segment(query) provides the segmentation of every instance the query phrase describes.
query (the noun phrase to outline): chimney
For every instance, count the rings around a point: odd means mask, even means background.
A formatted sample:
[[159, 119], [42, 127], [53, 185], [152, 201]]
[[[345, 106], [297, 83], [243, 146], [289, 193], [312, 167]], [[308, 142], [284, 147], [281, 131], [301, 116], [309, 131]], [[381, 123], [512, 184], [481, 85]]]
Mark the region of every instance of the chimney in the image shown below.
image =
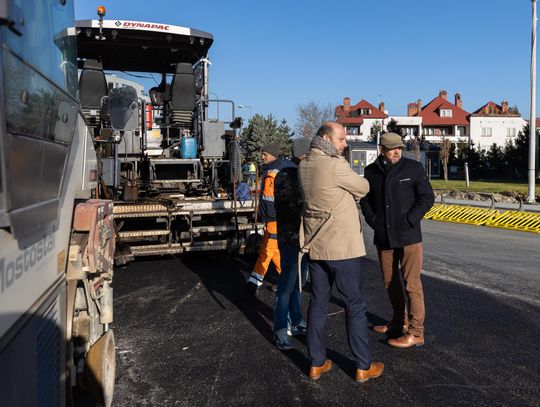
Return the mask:
[[501, 103], [501, 113], [504, 114], [508, 114], [508, 102], [505, 100], [504, 99]]
[[455, 94], [455, 104], [458, 108], [462, 109], [462, 102], [460, 93], [459, 92]]
[[409, 103], [407, 106], [407, 116], [415, 116], [417, 113], [417, 104], [415, 103]]
[[439, 92], [439, 96], [446, 100], [447, 100], [447, 92], [445, 90], [442, 90]]
[[417, 101], [417, 114], [420, 115], [422, 110], [422, 101], [423, 100], [419, 99]]
[[350, 99], [349, 97], [345, 97], [343, 101], [343, 110], [347, 112], [350, 110]]
[[382, 100], [379, 104], [378, 109], [384, 113], [385, 109], [384, 101], [383, 103]]

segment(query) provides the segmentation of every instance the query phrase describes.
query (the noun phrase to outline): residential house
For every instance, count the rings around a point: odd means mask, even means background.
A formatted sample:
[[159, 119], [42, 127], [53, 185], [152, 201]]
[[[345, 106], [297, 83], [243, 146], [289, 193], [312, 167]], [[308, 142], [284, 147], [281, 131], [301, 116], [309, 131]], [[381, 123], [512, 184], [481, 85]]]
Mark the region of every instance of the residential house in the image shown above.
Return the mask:
[[377, 125], [383, 128], [385, 119], [389, 116], [384, 111], [384, 105], [383, 101], [379, 104], [378, 108], [363, 99], [355, 105], [351, 106], [349, 97], [345, 97], [342, 105], [336, 107], [335, 110], [336, 121], [344, 126], [348, 140], [353, 141], [369, 141], [372, 127]]
[[387, 126], [393, 119], [396, 123], [398, 129], [403, 136], [405, 141], [406, 141], [419, 136], [422, 134], [422, 117], [418, 116], [389, 116], [385, 123]]
[[484, 151], [489, 151], [492, 145], [495, 144], [504, 149], [506, 142], [515, 139], [526, 122], [516, 110], [509, 108], [507, 100], [503, 100], [500, 105], [490, 101], [478, 109], [470, 115], [470, 141], [476, 147]]
[[422, 117], [422, 135], [426, 141], [440, 143], [444, 137], [455, 143], [462, 141], [468, 141], [470, 136], [469, 123], [469, 113], [462, 108], [462, 102], [460, 93], [455, 93], [455, 103], [448, 101], [446, 90], [441, 90], [438, 96], [432, 100], [423, 108], [421, 98], [415, 103], [408, 104], [407, 111], [407, 116], [412, 117]]

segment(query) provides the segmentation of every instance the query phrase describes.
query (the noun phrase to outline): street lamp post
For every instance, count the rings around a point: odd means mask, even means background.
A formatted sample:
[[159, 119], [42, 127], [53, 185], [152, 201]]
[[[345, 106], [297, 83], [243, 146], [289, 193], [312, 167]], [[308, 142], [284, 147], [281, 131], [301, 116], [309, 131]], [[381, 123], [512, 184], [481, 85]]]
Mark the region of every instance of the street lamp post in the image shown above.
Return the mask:
[[249, 105], [246, 105], [240, 104], [236, 106], [240, 109], [249, 109], [249, 115], [251, 119], [251, 108], [253, 108]]
[[529, 148], [528, 175], [529, 185], [527, 202], [531, 203], [535, 203], [535, 164], [536, 142], [536, 29], [537, 23], [536, 0], [531, 0], [532, 4], [532, 30], [531, 53], [531, 64], [530, 69], [531, 87], [530, 96], [531, 94], [530, 107], [529, 138]]
[[249, 109], [249, 114], [248, 123], [251, 118], [251, 106], [249, 105], [248, 105], [241, 104], [237, 105], [238, 109]]

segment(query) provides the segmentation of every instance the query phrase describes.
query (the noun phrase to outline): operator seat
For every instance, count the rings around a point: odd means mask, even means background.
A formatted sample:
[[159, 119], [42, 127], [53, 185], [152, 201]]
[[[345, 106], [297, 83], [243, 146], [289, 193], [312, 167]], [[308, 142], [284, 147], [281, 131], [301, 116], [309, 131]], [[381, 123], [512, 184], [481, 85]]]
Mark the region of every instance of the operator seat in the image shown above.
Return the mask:
[[191, 127], [192, 119], [192, 114], [195, 107], [196, 96], [196, 92], [194, 76], [192, 65], [189, 63], [179, 63], [176, 68], [176, 70], [171, 83], [171, 98], [170, 102], [171, 118], [171, 122], [179, 126], [187, 127]]
[[84, 61], [83, 68], [80, 75], [79, 82], [79, 95], [83, 114], [89, 125], [98, 125], [101, 117], [100, 113], [101, 105], [101, 101], [103, 97], [108, 95], [108, 88], [107, 83], [103, 69], [102, 63], [92, 59], [88, 59]]

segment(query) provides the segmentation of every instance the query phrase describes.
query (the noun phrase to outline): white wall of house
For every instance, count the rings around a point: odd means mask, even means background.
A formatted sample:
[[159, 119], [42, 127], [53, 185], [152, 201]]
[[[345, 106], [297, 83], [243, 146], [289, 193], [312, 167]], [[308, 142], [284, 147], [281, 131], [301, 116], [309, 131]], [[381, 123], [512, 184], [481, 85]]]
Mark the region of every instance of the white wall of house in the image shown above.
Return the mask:
[[503, 148], [508, 140], [512, 140], [516, 138], [518, 134], [526, 123], [522, 117], [511, 117], [505, 116], [501, 117], [485, 116], [470, 116], [470, 131], [471, 143], [476, 147], [480, 146], [481, 150], [489, 151], [492, 145], [495, 144]]
[[361, 134], [360, 136], [362, 141], [368, 141], [370, 137], [372, 126], [377, 123], [382, 126], [383, 124], [387, 119], [386, 120], [385, 118], [383, 123], [383, 119], [378, 119], [364, 118], [363, 124], [361, 126], [360, 130]]
[[422, 135], [422, 117], [416, 116], [389, 116], [385, 121], [385, 130], [386, 132], [386, 127], [388, 123], [392, 120], [396, 121], [398, 126], [403, 127], [408, 129], [408, 136], [405, 137], [405, 141], [412, 137], [414, 131], [416, 131], [418, 135]]
[[[346, 132], [347, 140], [354, 141], [369, 141], [370, 136], [371, 132], [372, 126], [377, 123], [381, 126], [386, 123], [388, 119], [384, 119], [384, 124], [382, 119], [378, 119], [364, 118], [362, 125], [358, 126], [357, 124], [348, 124], [344, 125]], [[354, 128], [360, 127], [358, 131]]]

